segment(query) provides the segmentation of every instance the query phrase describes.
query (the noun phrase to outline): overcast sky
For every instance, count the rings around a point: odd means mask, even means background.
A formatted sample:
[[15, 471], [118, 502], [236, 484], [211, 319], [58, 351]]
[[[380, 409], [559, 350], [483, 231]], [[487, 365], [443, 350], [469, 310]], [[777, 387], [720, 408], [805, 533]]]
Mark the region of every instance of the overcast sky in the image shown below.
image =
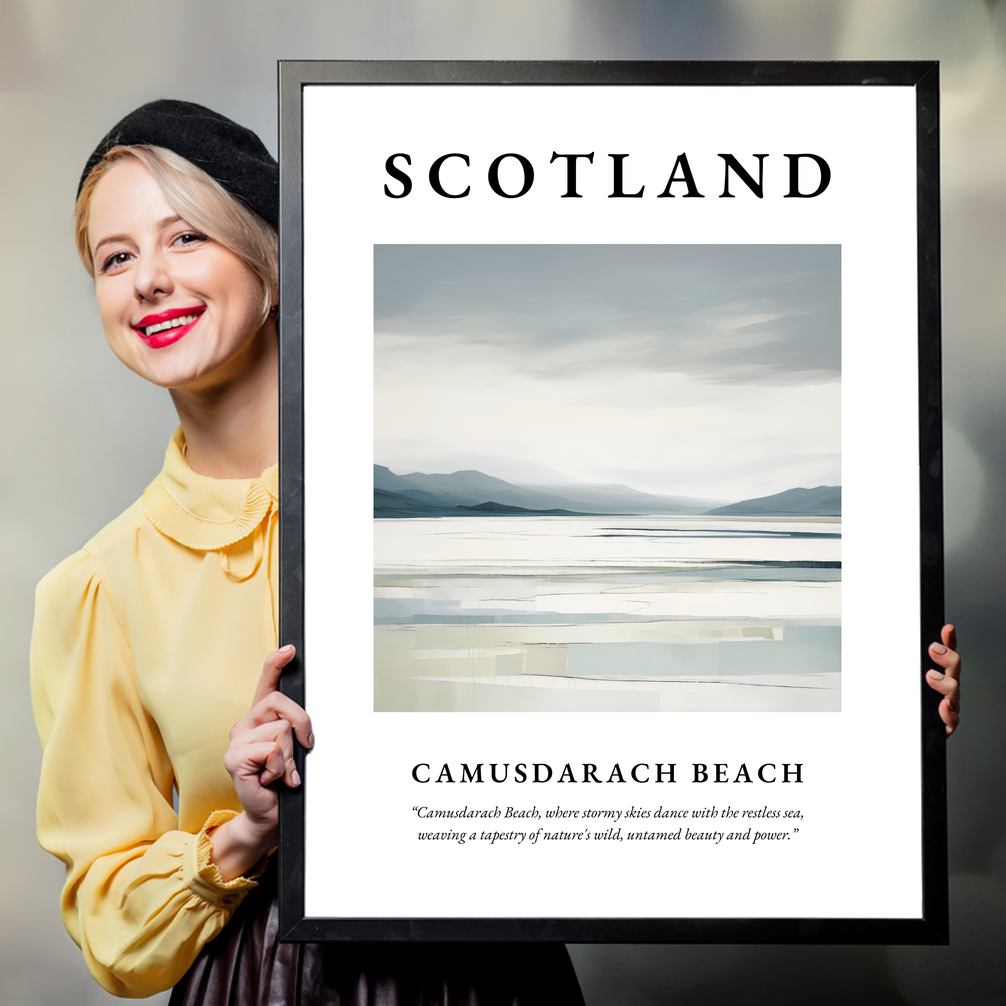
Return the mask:
[[718, 498], [746, 498], [795, 487], [840, 483], [840, 252], [839, 246], [399, 245], [375, 247], [375, 460], [399, 473], [477, 468], [510, 480], [620, 482], [644, 491]]

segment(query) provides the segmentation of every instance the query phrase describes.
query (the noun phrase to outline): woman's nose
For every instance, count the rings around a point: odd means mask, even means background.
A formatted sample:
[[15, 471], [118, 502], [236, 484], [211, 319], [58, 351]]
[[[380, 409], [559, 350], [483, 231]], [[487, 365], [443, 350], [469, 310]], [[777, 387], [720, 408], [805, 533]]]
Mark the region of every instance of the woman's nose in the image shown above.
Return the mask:
[[167, 260], [159, 250], [140, 255], [134, 273], [134, 287], [137, 299], [141, 301], [155, 301], [162, 297], [169, 295], [174, 289]]

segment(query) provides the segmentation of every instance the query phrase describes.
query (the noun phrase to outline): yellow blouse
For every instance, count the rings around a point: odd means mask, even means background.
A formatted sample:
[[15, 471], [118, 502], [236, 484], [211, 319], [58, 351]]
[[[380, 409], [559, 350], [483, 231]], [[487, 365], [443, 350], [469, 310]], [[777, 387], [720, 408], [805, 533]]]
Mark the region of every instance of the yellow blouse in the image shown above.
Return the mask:
[[36, 722], [44, 750], [37, 814], [39, 843], [67, 865], [61, 902], [64, 921], [96, 980], [113, 995], [143, 997], [167, 989], [181, 979], [204, 944], [217, 935], [255, 881], [243, 877], [225, 883], [209, 858], [211, 846], [205, 831], [241, 810], [223, 761], [230, 727], [248, 712], [265, 655], [276, 646], [278, 575], [277, 513], [278, 468], [272, 467], [255, 480], [218, 480], [194, 474], [184, 459], [184, 440], [179, 429], [170, 442], [163, 469], [138, 502], [45, 577], [38, 586], [31, 654], [32, 693]]

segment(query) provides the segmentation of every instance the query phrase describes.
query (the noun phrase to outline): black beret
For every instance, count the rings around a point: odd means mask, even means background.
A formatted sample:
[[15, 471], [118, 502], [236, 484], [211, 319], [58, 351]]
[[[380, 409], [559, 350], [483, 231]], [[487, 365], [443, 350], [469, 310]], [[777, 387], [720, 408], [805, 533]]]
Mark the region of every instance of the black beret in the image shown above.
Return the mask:
[[144, 105], [127, 115], [109, 131], [89, 158], [80, 179], [78, 196], [89, 173], [113, 146], [149, 145], [169, 149], [199, 167], [252, 211], [276, 228], [279, 217], [279, 166], [255, 133], [228, 118], [198, 104], [174, 99], [161, 99]]

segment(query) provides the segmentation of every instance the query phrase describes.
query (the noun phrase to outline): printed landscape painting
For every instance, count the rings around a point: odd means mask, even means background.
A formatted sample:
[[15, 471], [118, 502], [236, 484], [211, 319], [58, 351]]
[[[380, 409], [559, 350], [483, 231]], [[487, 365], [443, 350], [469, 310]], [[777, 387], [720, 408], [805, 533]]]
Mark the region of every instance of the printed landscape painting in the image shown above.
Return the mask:
[[840, 247], [831, 245], [384, 245], [375, 247], [375, 555], [374, 704], [377, 711], [531, 712], [630, 711], [839, 711], [841, 694]]

